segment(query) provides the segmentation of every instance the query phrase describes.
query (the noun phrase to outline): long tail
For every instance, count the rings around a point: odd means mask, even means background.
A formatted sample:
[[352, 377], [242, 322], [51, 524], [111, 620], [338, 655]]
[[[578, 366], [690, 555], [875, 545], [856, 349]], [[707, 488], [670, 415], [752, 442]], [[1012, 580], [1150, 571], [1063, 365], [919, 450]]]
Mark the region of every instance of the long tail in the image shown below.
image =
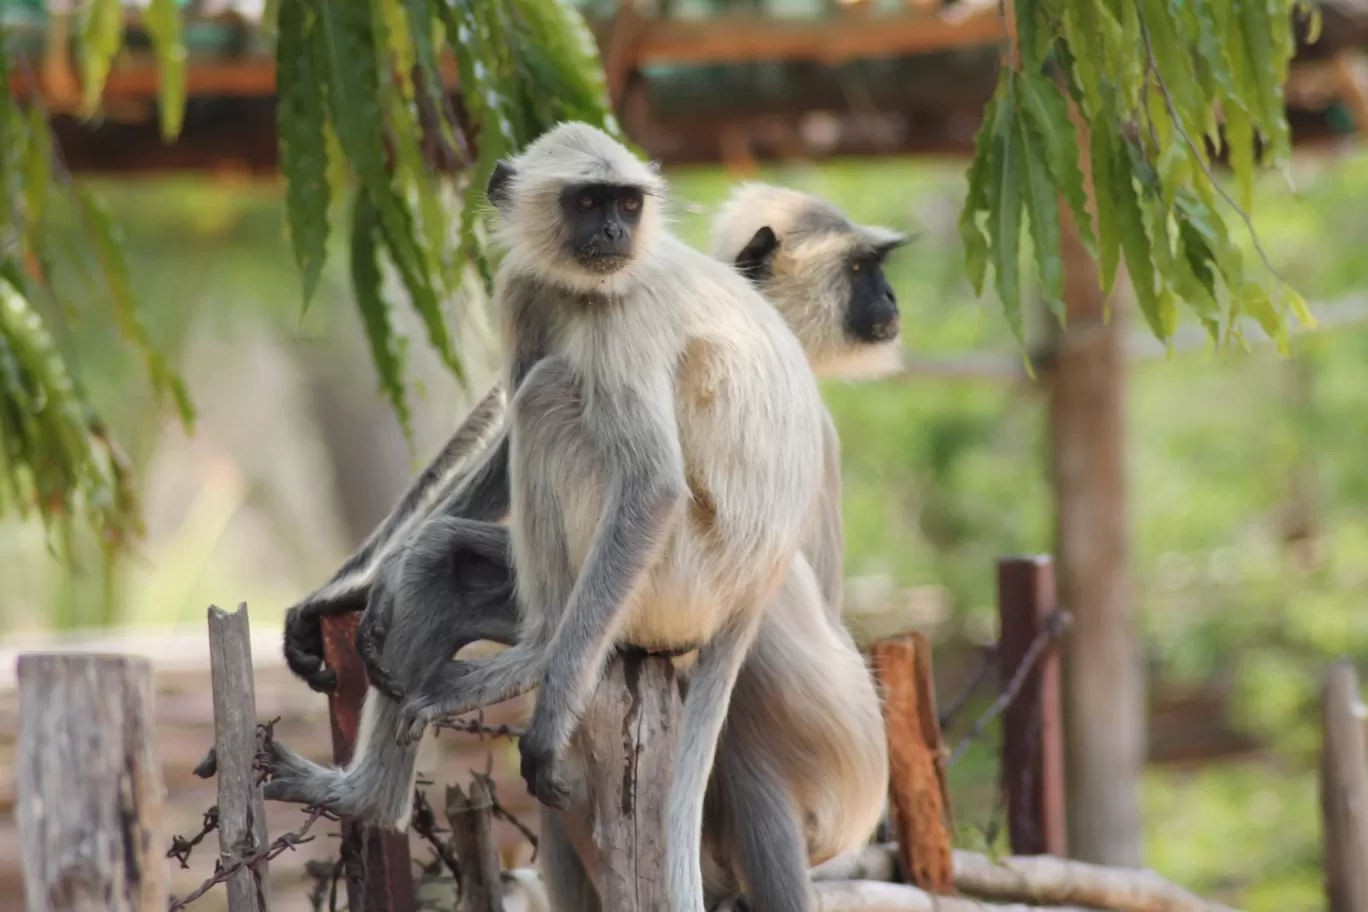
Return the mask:
[[314, 763], [275, 741], [270, 743], [272, 778], [264, 787], [264, 798], [324, 807], [342, 816], [363, 820], [372, 825], [400, 831], [407, 830], [412, 810], [419, 742], [405, 748], [397, 744], [400, 706], [371, 687], [365, 697], [355, 752], [350, 762], [341, 769]]
[[495, 437], [503, 422], [506, 411], [506, 396], [502, 384], [496, 383], [474, 407], [454, 434], [408, 488], [399, 503], [356, 551], [343, 564], [328, 582], [298, 603], [297, 608], [311, 607], [311, 613], [332, 614], [331, 610], [317, 608], [323, 603], [340, 603], [355, 599], [371, 585], [384, 558], [461, 483], [476, 460]]

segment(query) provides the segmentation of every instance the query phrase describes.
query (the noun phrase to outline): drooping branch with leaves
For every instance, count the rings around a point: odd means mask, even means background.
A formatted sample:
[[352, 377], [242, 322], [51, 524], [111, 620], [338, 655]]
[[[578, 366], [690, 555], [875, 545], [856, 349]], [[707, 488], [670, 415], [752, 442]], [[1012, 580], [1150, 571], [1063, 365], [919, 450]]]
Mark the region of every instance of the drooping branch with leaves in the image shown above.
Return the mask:
[[[1282, 168], [1291, 153], [1282, 93], [1294, 47], [1294, 0], [1003, 0], [1012, 40], [978, 136], [961, 224], [972, 285], [981, 295], [990, 265], [1006, 317], [1020, 339], [1025, 277], [1022, 234], [1028, 230], [1042, 296], [1063, 315], [1062, 196], [1110, 291], [1123, 260], [1150, 328], [1160, 339], [1171, 339], [1183, 304], [1220, 340], [1238, 339], [1243, 316], [1285, 341], [1291, 314], [1309, 323], [1305, 305], [1263, 258], [1250, 260], [1226, 224], [1231, 212], [1247, 221], [1255, 168]], [[300, 271], [303, 307], [315, 297], [330, 252], [336, 210], [349, 207], [350, 280], [382, 388], [406, 429], [411, 425], [403, 339], [382, 278], [392, 272], [436, 352], [457, 378], [465, 376], [449, 325], [462, 326], [456, 304], [487, 286], [492, 270], [481, 219], [483, 186], [495, 163], [562, 119], [587, 120], [622, 138], [608, 101], [598, 52], [584, 21], [568, 0], [268, 0], [262, 29], [275, 36], [279, 141], [291, 247]], [[78, 370], [54, 346], [44, 315], [68, 309], [102, 312], [142, 353], [153, 389], [175, 403], [187, 428], [194, 412], [179, 378], [152, 344], [138, 314], [136, 277], [128, 276], [116, 228], [95, 196], [71, 183], [37, 98], [17, 105], [8, 77], [33, 67], [0, 35], [0, 184], [6, 205], [0, 215], [0, 516], [36, 512], [58, 529], [82, 515], [115, 547], [139, 531], [128, 471], [84, 394]], [[177, 0], [154, 0], [138, 14], [158, 60], [161, 134], [174, 140], [185, 111], [186, 55]], [[106, 78], [124, 43], [128, 13], [118, 0], [86, 0], [77, 15], [84, 110], [96, 114]], [[81, 227], [89, 249], [78, 255], [55, 243], [48, 229], [59, 209]], [[56, 268], [75, 268], [90, 279], [80, 302], [59, 300], [48, 278]], [[1221, 149], [1235, 176], [1237, 202], [1214, 177]], [[442, 78], [453, 60], [460, 98], [453, 101]], [[1092, 204], [1083, 165], [1092, 173]]]
[[[1061, 320], [1065, 318], [1062, 240], [1057, 199], [1069, 207], [1084, 247], [1098, 260], [1103, 291], [1110, 293], [1122, 260], [1149, 328], [1161, 341], [1170, 342], [1179, 322], [1179, 302], [1192, 310], [1216, 342], [1239, 341], [1242, 316], [1252, 318], [1285, 349], [1291, 315], [1307, 326], [1314, 322], [1302, 298], [1281, 280], [1259, 242], [1250, 217], [1256, 168], [1285, 169], [1292, 151], [1283, 93], [1296, 45], [1294, 16], [1305, 16], [1315, 31], [1318, 11], [1305, 0], [1018, 0], [1004, 14], [1014, 26], [997, 87], [978, 134], [960, 226], [971, 282], [980, 296], [990, 263], [1008, 322], [1022, 341], [1022, 234], [1028, 224], [1042, 297]], [[1250, 263], [1224, 218], [1232, 212], [1243, 221], [1259, 259]], [[1239, 188], [1239, 202], [1219, 182], [1213, 168], [1222, 149]], [[1091, 170], [1093, 207], [1089, 207], [1081, 162]]]

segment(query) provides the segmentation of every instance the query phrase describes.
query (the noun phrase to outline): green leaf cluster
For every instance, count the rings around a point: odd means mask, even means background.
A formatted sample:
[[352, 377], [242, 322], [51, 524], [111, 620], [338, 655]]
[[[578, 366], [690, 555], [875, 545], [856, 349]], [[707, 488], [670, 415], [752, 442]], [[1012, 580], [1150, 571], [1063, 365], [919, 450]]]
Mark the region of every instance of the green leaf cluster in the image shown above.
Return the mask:
[[[464, 379], [464, 368], [452, 345], [442, 301], [452, 299], [471, 269], [487, 284], [493, 275], [478, 218], [486, 182], [497, 160], [514, 153], [560, 120], [584, 120], [619, 134], [607, 97], [596, 47], [581, 16], [567, 0], [516, 0], [498, 4], [469, 0], [369, 0], [343, 5], [307, 0], [279, 0], [276, 24], [281, 160], [287, 188], [288, 223], [295, 256], [302, 273], [305, 306], [314, 295], [327, 258], [331, 210], [354, 177], [350, 275], [383, 389], [407, 430], [411, 417], [404, 381], [405, 346], [383, 288], [384, 262], [392, 265], [424, 327], [429, 342], [457, 378]], [[453, 240], [439, 174], [455, 166], [461, 173], [458, 234]], [[449, 48], [456, 65], [466, 117], [462, 124], [442, 89], [441, 65]]]
[[[1294, 48], [1294, 17], [1299, 0], [1016, 0], [1017, 43], [1006, 55], [996, 91], [977, 136], [959, 227], [974, 291], [981, 296], [990, 264], [1007, 320], [1022, 341], [1022, 232], [1029, 227], [1040, 295], [1063, 321], [1064, 260], [1060, 213], [1066, 208], [1087, 251], [1098, 260], [1103, 290], [1110, 294], [1123, 261], [1148, 328], [1162, 341], [1171, 341], [1183, 306], [1194, 312], [1216, 343], [1239, 341], [1242, 318], [1249, 317], [1285, 347], [1292, 317], [1309, 326], [1314, 322], [1302, 298], [1279, 277], [1254, 239], [1263, 262], [1248, 262], [1227, 226], [1227, 214], [1239, 215], [1252, 234], [1253, 184], [1259, 169], [1285, 169], [1292, 151], [1282, 92]], [[1222, 153], [1238, 187], [1238, 200], [1218, 182], [1215, 171]]]
[[[0, 212], [0, 515], [40, 516], [51, 534], [69, 545], [76, 517], [85, 517], [105, 547], [117, 550], [142, 531], [128, 466], [91, 407], [77, 372], [57, 345], [50, 325], [55, 314], [72, 321], [92, 316], [109, 319], [141, 354], [156, 393], [172, 399], [186, 428], [194, 423], [194, 411], [184, 384], [153, 343], [135, 302], [119, 232], [100, 198], [72, 185], [60, 168], [45, 112], [35, 102], [25, 109], [16, 102], [8, 81], [17, 68], [4, 33], [0, 33]], [[118, 45], [108, 37], [121, 31], [98, 1], [85, 8], [86, 71], [102, 78]], [[58, 253], [80, 278], [80, 304], [105, 308], [90, 315], [74, 300], [65, 299], [50, 281]], [[160, 43], [178, 43], [178, 28], [163, 20], [158, 26]], [[59, 221], [76, 223], [77, 233], [54, 230]], [[154, 15], [165, 17], [161, 3], [153, 2]], [[178, 112], [170, 126], [178, 129]]]

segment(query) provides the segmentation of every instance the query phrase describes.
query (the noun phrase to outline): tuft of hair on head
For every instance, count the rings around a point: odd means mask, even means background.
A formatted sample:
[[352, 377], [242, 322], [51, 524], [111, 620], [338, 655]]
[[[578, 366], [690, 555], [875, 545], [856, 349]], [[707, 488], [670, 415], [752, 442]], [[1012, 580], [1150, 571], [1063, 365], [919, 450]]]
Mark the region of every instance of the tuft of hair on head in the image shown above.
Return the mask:
[[[496, 214], [494, 240], [507, 250], [513, 266], [583, 292], [611, 293], [631, 282], [641, 261], [651, 257], [653, 236], [664, 225], [667, 188], [656, 164], [642, 160], [604, 131], [585, 122], [567, 121], [550, 128], [512, 159], [498, 163], [488, 185], [489, 201]], [[582, 270], [563, 252], [567, 229], [560, 215], [558, 198], [566, 187], [591, 183], [637, 188], [642, 194], [641, 217], [634, 234], [634, 261], [617, 272], [606, 275]]]
[[865, 257], [878, 261], [913, 239], [888, 227], [856, 224], [837, 206], [812, 194], [758, 182], [737, 185], [711, 221], [711, 246], [714, 257], [737, 267], [794, 328], [817, 374], [851, 379], [884, 376], [902, 369], [901, 333], [876, 342], [860, 338], [850, 331], [852, 280], [850, 264]]

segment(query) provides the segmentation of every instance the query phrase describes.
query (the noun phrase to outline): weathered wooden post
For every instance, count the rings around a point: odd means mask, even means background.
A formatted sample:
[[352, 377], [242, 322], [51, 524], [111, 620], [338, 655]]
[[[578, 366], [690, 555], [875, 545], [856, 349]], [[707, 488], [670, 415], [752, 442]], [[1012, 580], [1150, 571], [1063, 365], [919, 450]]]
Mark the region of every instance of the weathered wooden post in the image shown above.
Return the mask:
[[457, 786], [448, 786], [446, 793], [446, 812], [452, 835], [453, 846], [460, 861], [461, 881], [461, 912], [503, 912], [503, 888], [500, 863], [493, 828], [493, 802], [489, 784], [484, 777], [473, 776], [469, 797]]
[[1059, 649], [1048, 643], [1038, 658], [1027, 655], [1057, 609], [1053, 562], [1048, 555], [1003, 558], [998, 561], [998, 600], [1000, 631], [998, 652], [1000, 689], [1007, 690], [1025, 661], [1034, 658], [1034, 664], [1004, 715], [1001, 773], [1007, 803], [1010, 844], [1013, 855], [1066, 855], [1066, 807], [1064, 797], [1063, 742], [1060, 697]]
[[930, 643], [921, 633], [877, 641], [872, 650], [876, 671], [884, 693], [884, 717], [889, 748], [891, 805], [898, 838], [900, 864], [907, 881], [929, 892], [948, 896], [954, 892], [951, 840], [952, 821], [932, 672]]
[[165, 789], [153, 742], [151, 667], [145, 659], [114, 655], [27, 655], [18, 658], [18, 677], [20, 701], [16, 780], [18, 833], [28, 912], [163, 912], [167, 902], [166, 860], [158, 837]]
[[602, 912], [669, 912], [666, 878], [666, 814], [677, 740], [681, 705], [672, 663], [667, 658], [632, 652], [614, 656], [576, 733], [584, 755], [593, 821], [591, 834], [571, 834], [592, 840], [597, 863], [591, 872], [599, 886]]
[[[342, 822], [342, 856], [346, 871], [348, 908], [370, 912], [414, 912], [416, 905], [407, 835], [365, 826], [345, 818]], [[352, 612], [323, 618], [322, 624], [325, 663], [336, 673], [336, 688], [329, 698], [334, 762], [341, 766], [350, 759], [358, 733], [362, 705], [369, 685], [364, 664], [355, 650], [355, 633], [360, 621], [359, 614]]]
[[1365, 748], [1364, 712], [1354, 667], [1347, 660], [1332, 666], [1327, 676], [1323, 698], [1323, 739], [1321, 784], [1326, 886], [1331, 912], [1368, 912], [1368, 752]]
[[[267, 849], [268, 837], [263, 801], [253, 764], [257, 753], [257, 729], [248, 612], [244, 602], [233, 614], [211, 605], [208, 610], [208, 620], [217, 769], [219, 854], [220, 864], [224, 868]], [[270, 892], [267, 862], [263, 860], [241, 868], [227, 879], [228, 912], [270, 912]]]

